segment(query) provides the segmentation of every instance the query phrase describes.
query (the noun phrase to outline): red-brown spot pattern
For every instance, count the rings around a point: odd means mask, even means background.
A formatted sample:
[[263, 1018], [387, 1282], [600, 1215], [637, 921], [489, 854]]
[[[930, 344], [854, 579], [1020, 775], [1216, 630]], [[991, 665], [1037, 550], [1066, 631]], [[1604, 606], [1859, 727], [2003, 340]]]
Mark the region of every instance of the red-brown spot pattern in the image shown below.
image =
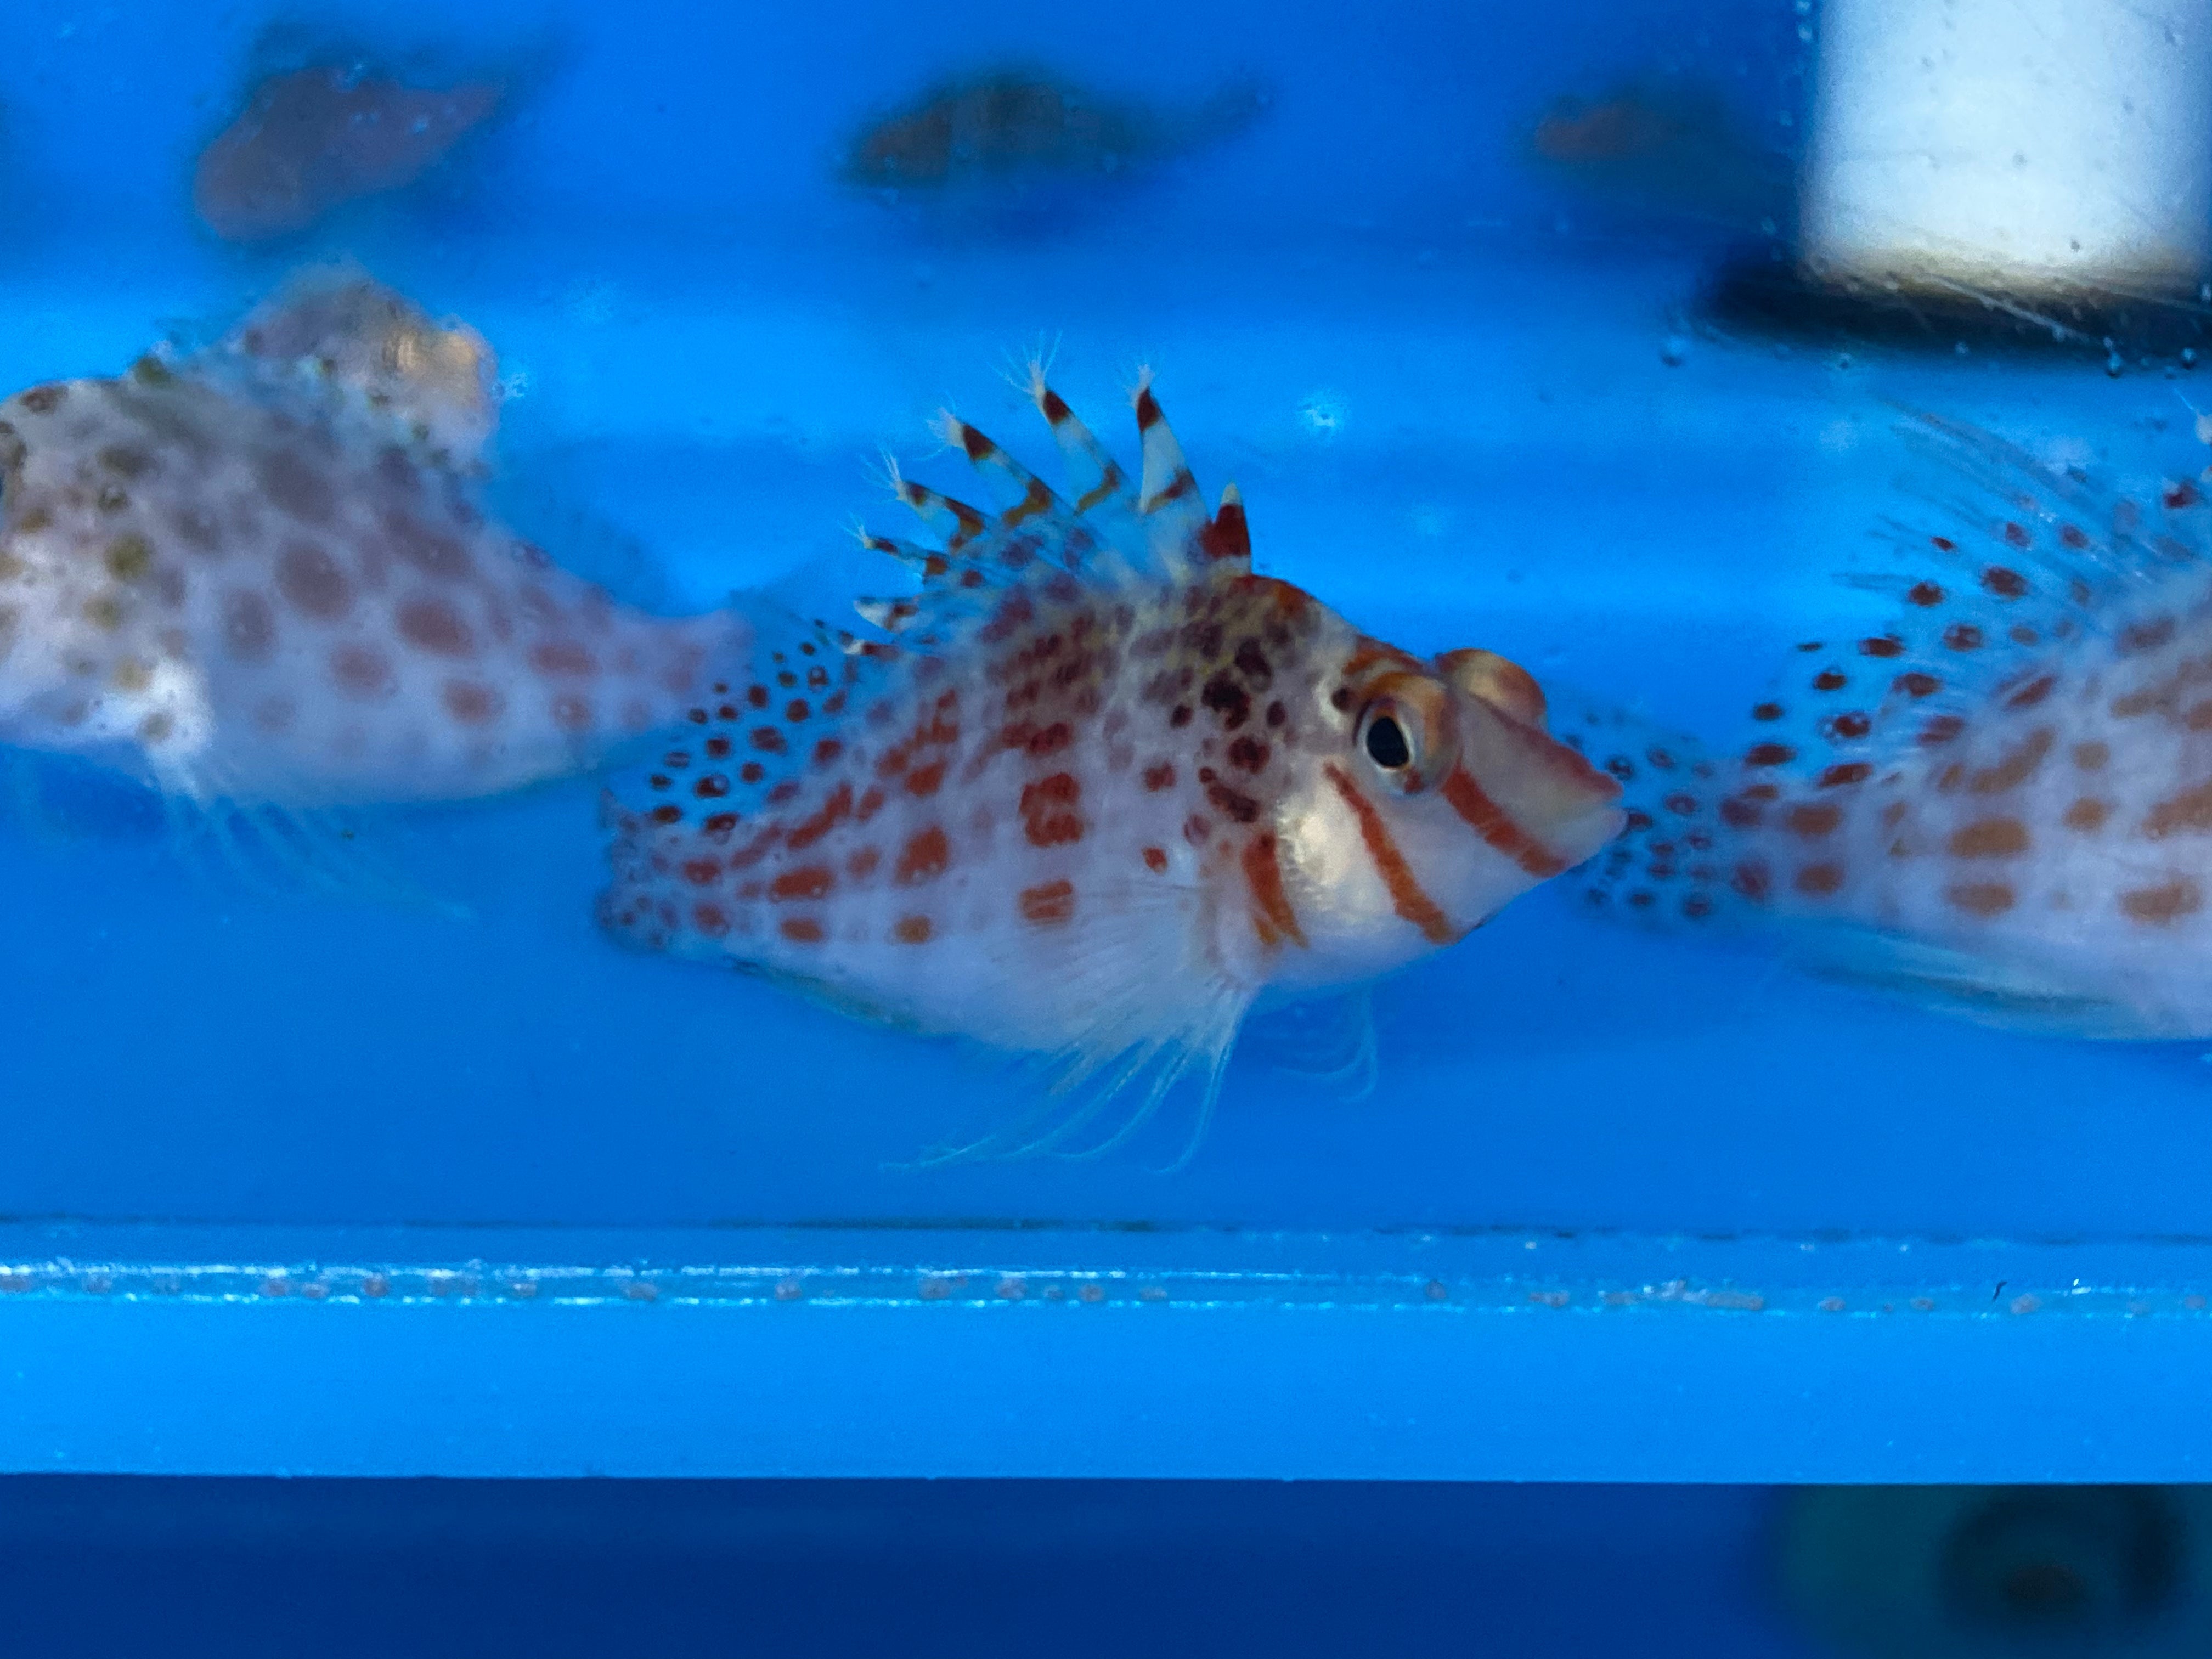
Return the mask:
[[769, 884], [769, 896], [774, 901], [818, 900], [827, 896], [835, 886], [836, 876], [827, 866], [811, 865], [787, 870], [776, 876]]
[[2178, 877], [2159, 884], [2125, 891], [2120, 896], [2120, 908], [2130, 920], [2155, 926], [2169, 925], [2185, 915], [2194, 914], [2203, 908], [2203, 893], [2198, 884], [2191, 879]]
[[1085, 827], [1079, 809], [1082, 792], [1079, 781], [1071, 773], [1058, 772], [1025, 785], [1021, 791], [1018, 807], [1024, 821], [1025, 838], [1032, 847], [1046, 848], [1074, 843], [1081, 840]]
[[1018, 903], [1020, 915], [1025, 921], [1036, 926], [1062, 926], [1073, 920], [1075, 911], [1075, 890], [1071, 881], [1062, 878], [1026, 888], [1018, 894]]
[[943, 873], [951, 862], [950, 840], [941, 826], [932, 826], [912, 836], [902, 847], [894, 868], [894, 880], [902, 885], [911, 885], [933, 879]]
[[2000, 882], [1954, 883], [1945, 890], [1945, 899], [1955, 908], [1971, 915], [1984, 919], [1992, 918], [2013, 908], [2018, 900], [2015, 890], [2010, 884]]

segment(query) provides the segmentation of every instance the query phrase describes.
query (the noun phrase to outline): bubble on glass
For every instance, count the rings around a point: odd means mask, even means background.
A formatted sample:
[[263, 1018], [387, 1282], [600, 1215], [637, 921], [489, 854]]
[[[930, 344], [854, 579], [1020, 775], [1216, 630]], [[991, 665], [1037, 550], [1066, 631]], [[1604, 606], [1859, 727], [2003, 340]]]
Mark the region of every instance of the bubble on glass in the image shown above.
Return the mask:
[[1345, 400], [1340, 394], [1328, 391], [1316, 391], [1303, 400], [1297, 410], [1301, 424], [1309, 434], [1323, 442], [1333, 441], [1341, 432], [1348, 418], [1348, 409]]

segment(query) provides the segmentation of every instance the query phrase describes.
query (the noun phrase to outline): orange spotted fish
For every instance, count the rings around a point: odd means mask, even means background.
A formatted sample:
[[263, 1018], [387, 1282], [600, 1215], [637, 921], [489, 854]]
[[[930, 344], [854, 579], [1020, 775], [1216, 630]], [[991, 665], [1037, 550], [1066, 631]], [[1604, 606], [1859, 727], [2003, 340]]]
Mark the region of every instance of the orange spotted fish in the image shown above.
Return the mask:
[[1546, 733], [1542, 694], [1525, 672], [1482, 650], [1421, 659], [1368, 636], [1300, 588], [1252, 572], [1244, 512], [1232, 485], [1211, 514], [1148, 386], [1134, 398], [1144, 460], [1137, 487], [1035, 370], [1030, 389], [1068, 464], [1073, 487], [1064, 500], [973, 427], [946, 416], [942, 428], [1007, 503], [993, 514], [901, 479], [896, 493], [943, 540], [933, 546], [865, 538], [920, 573], [919, 593], [857, 605], [887, 639], [795, 625], [696, 707], [663, 757], [610, 798], [613, 881], [600, 903], [604, 925], [635, 945], [775, 975], [884, 1019], [1060, 1062], [1058, 1099], [1085, 1083], [1091, 1104], [1019, 1149], [1055, 1145], [1125, 1087], [1139, 1103], [1126, 1134], [1186, 1072], [1216, 1085], [1242, 1018], [1262, 993], [1348, 987], [1458, 940], [1515, 896], [1588, 857], [1618, 830], [1617, 785]]
[[1719, 763], [1595, 709], [1576, 716], [1569, 738], [1628, 787], [1629, 829], [1585, 884], [1594, 906], [1648, 922], [1711, 927], [1755, 917], [1789, 921], [1812, 965], [1997, 1024], [2081, 1036], [2139, 1038], [2212, 1036], [2212, 539], [2196, 484], [2170, 484], [2154, 504], [2124, 499], [1978, 432], [1929, 418], [1919, 434], [1978, 489], [1954, 534], [1897, 533], [1913, 568], [1890, 584], [1899, 608], [1892, 624], [1856, 639], [1805, 642], [1779, 687], [1752, 710], [1753, 732], [1740, 754]]
[[744, 648], [744, 623], [731, 614], [670, 621], [623, 607], [483, 515], [477, 492], [496, 412], [489, 348], [470, 329], [437, 325], [404, 298], [358, 276], [330, 272], [304, 278], [204, 351], [145, 356], [125, 375], [40, 385], [0, 404], [0, 742], [88, 757], [155, 785], [174, 800], [301, 808], [483, 796], [594, 764], [620, 739], [678, 718], [703, 689], [708, 659]]

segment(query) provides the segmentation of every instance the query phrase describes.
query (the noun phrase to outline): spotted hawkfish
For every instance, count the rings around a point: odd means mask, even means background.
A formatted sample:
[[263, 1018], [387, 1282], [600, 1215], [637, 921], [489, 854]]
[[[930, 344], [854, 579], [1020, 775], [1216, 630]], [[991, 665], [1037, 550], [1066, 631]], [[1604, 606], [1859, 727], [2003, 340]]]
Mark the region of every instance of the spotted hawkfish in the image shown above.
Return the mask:
[[1210, 512], [1148, 384], [1134, 395], [1143, 465], [1134, 483], [1036, 371], [1030, 386], [1072, 473], [1064, 499], [974, 427], [947, 415], [940, 427], [1005, 504], [988, 513], [902, 477], [895, 489], [934, 535], [925, 545], [868, 534], [865, 543], [919, 573], [919, 592], [857, 605], [878, 635], [760, 619], [752, 663], [695, 704], [665, 753], [609, 794], [613, 880], [600, 902], [604, 926], [635, 945], [793, 980], [856, 1012], [1039, 1059], [1072, 1114], [999, 1152], [1059, 1146], [1114, 1098], [1137, 1103], [1109, 1144], [1131, 1131], [1184, 1074], [1204, 1078], [1208, 1107], [1241, 1020], [1261, 995], [1353, 986], [1460, 939], [1512, 897], [1588, 857], [1618, 830], [1617, 784], [1547, 734], [1542, 693], [1527, 672], [1491, 652], [1458, 649], [1428, 660], [1367, 635], [1301, 588], [1253, 572], [1243, 505], [1231, 485]]
[[210, 348], [149, 352], [121, 376], [48, 382], [0, 402], [0, 743], [111, 765], [180, 802], [298, 810], [479, 797], [595, 764], [623, 739], [679, 717], [703, 690], [709, 662], [742, 647], [746, 625], [732, 613], [669, 620], [624, 607], [487, 517], [477, 501], [496, 413], [491, 351], [465, 325], [438, 325], [406, 299], [353, 272], [303, 276]]
[[1649, 924], [1716, 929], [1749, 921], [1786, 922], [1809, 965], [1994, 1024], [2057, 1034], [2130, 1039], [2212, 1036], [2212, 526], [2196, 483], [2179, 482], [2139, 501], [1978, 430], [1923, 417], [1914, 429], [1964, 491], [1947, 489], [1942, 533], [1893, 526], [1905, 568], [1882, 583], [1896, 605], [1889, 624], [1854, 638], [1804, 641], [1778, 686], [1755, 705], [1741, 749], [1722, 759], [1591, 705], [1565, 720], [1567, 738], [1626, 786], [1628, 829], [1583, 881], [1593, 907]]

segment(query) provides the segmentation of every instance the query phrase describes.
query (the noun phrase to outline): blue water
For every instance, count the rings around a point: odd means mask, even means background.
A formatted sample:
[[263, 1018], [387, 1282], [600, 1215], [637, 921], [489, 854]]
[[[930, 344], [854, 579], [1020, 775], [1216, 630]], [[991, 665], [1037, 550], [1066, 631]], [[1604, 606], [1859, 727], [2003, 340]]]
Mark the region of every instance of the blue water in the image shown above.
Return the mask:
[[[1243, 485], [1262, 565], [1411, 647], [1478, 644], [1724, 738], [1789, 640], [1863, 612], [1833, 574], [1867, 564], [1873, 520], [1899, 507], [1891, 399], [2081, 440], [2125, 465], [2188, 465], [2185, 409], [2159, 375], [1789, 348], [1698, 330], [1685, 312], [1720, 244], [1567, 191], [1527, 164], [1524, 133], [1552, 99], [1661, 67], [1714, 82], [1776, 143], [1803, 106], [1803, 52], [1786, 7], [1558, 5], [1505, 25], [1432, 5], [1381, 7], [1356, 32], [1326, 10], [1218, 4], [1152, 20], [1107, 9], [493, 7], [318, 9], [314, 34], [378, 62], [514, 70], [515, 110], [422, 185], [269, 252], [227, 248], [193, 224], [183, 181], [197, 148], [228, 118], [266, 19], [255, 11], [41, 4], [13, 13], [0, 194], [0, 384], [112, 370], [165, 331], [216, 328], [301, 259], [340, 252], [487, 334], [520, 386], [501, 437], [502, 497], [648, 600], [692, 606], [797, 570], [850, 580], [848, 520], [883, 510], [866, 470], [879, 448], [926, 457], [923, 419], [945, 401], [1017, 447], [1036, 445], [1004, 364], [1042, 337], [1078, 407], [1111, 411], [1135, 366], [1148, 362], [1203, 482]], [[9, 1102], [0, 1213], [108, 1220], [611, 1226], [1027, 1218], [1324, 1229], [1541, 1226], [1648, 1231], [2140, 1237], [2212, 1231], [2198, 1170], [2212, 1150], [2212, 1073], [2195, 1054], [2001, 1036], [1791, 978], [1766, 956], [1607, 933], [1539, 892], [1465, 945], [1382, 987], [1380, 1086], [1354, 1103], [1282, 1068], [1294, 1042], [1256, 1029], [1198, 1158], [1164, 1178], [1180, 1128], [1103, 1162], [901, 1167], [980, 1112], [1020, 1110], [1023, 1086], [989, 1059], [851, 1022], [750, 981], [616, 951], [593, 933], [595, 785], [587, 781], [387, 827], [472, 916], [240, 889], [137, 834], [14, 817], [0, 839], [17, 878], [0, 921]], [[837, 190], [827, 174], [843, 137], [944, 71], [1028, 61], [1133, 96], [1193, 100], [1234, 73], [1259, 77], [1273, 103], [1252, 131], [1123, 188], [1069, 191], [1040, 224], [946, 223]]]
[[[842, 1018], [752, 979], [617, 951], [595, 931], [597, 781], [374, 820], [375, 845], [463, 916], [368, 893], [261, 892], [167, 842], [143, 797], [42, 768], [0, 813], [0, 1470], [377, 1474], [1129, 1474], [1698, 1480], [2202, 1478], [2212, 1070], [2195, 1045], [2106, 1047], [2003, 1036], [1796, 976], [1769, 951], [1610, 931], [1547, 890], [1376, 990], [1377, 1086], [1360, 1099], [1304, 1073], [1330, 1022], [1255, 1024], [1197, 1156], [1171, 1176], [1187, 1115], [1103, 1159], [913, 1166], [916, 1154], [1031, 1098], [1001, 1061]], [[1126, 457], [1123, 393], [1146, 364], [1204, 485], [1242, 486], [1261, 566], [1413, 649], [1477, 645], [1724, 741], [1791, 643], [1880, 616], [1839, 574], [1887, 568], [1876, 521], [1917, 510], [1899, 406], [1980, 422], [2132, 475], [2193, 471], [2192, 380], [2145, 365], [1774, 340], [1700, 317], [1695, 297], [1723, 259], [1776, 246], [1696, 189], [1593, 190], [1531, 161], [1528, 134], [1553, 100], [1646, 82], [1712, 90], [1747, 143], [1787, 159], [1807, 113], [1811, 24], [1792, 0], [1559, 0], [1543, 6], [679, 4], [82, 5], [17, 0], [0, 58], [0, 389], [118, 369], [156, 338], [208, 339], [304, 262], [342, 256], [490, 339], [509, 383], [492, 487], [503, 514], [632, 599], [677, 611], [769, 582], [830, 598], [882, 580], [853, 553], [850, 521], [892, 519], [870, 473], [882, 451], [951, 486], [924, 422], [947, 403], [1024, 455], [1048, 449], [1006, 367], [1044, 342], [1060, 387]], [[858, 1650], [895, 1613], [914, 1652], [1050, 1650], [1459, 1651], [1794, 1652], [1765, 1493], [1455, 1488], [733, 1487], [228, 1487], [15, 1482], [0, 1492], [27, 1650], [136, 1651], [189, 1614], [210, 1650], [479, 1651], [751, 1650]], [[496, 76], [511, 104], [422, 182], [264, 249], [224, 246], [192, 217], [190, 168], [261, 70], [354, 59], [430, 83]], [[1172, 109], [1243, 80], [1269, 96], [1249, 131], [1131, 176], [941, 208], [844, 190], [830, 176], [853, 133], [945, 76], [1010, 64]], [[415, 1583], [412, 1599], [365, 1596], [364, 1560]]]

